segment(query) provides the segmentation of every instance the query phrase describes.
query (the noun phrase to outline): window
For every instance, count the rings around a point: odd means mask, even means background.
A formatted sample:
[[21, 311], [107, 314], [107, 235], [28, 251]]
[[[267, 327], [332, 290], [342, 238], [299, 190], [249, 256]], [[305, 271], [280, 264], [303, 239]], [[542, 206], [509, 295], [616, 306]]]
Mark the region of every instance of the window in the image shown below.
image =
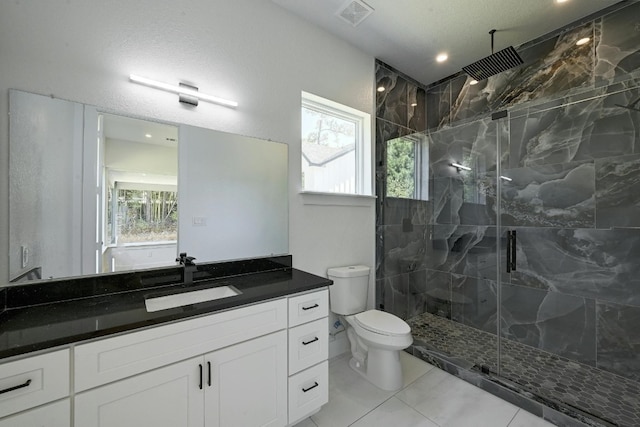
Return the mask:
[[429, 164], [429, 153], [427, 139], [424, 134], [418, 133], [397, 138], [386, 142], [387, 171], [386, 176], [386, 196], [391, 197], [421, 200], [429, 200], [428, 192]]
[[367, 195], [372, 195], [371, 162], [371, 123], [369, 114], [308, 93], [303, 92], [301, 113], [302, 191]]

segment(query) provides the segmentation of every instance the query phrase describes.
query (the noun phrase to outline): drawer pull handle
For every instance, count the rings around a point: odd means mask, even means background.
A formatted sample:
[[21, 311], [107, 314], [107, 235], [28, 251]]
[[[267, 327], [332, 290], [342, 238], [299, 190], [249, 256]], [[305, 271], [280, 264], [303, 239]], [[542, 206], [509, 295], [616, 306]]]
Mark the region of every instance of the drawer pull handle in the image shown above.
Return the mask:
[[313, 305], [308, 307], [302, 307], [302, 310], [306, 311], [312, 309], [319, 307], [319, 306], [317, 303]]
[[306, 389], [304, 388], [302, 388], [302, 391], [305, 393], [319, 386], [319, 384], [318, 383], [314, 381], [314, 385], [313, 385]]
[[201, 364], [199, 364], [199, 389], [202, 390], [203, 388], [203, 365]]
[[207, 362], [208, 368], [208, 386], [211, 386], [211, 362], [209, 361]]
[[309, 341], [303, 341], [302, 344], [305, 345], [305, 346], [310, 344], [319, 340], [318, 336], [317, 338], [316, 336], [315, 338]]
[[16, 386], [10, 387], [0, 391], [0, 395], [1, 394], [17, 390], [23, 388], [28, 387], [31, 383], [32, 381], [33, 380], [29, 379], [24, 383]]

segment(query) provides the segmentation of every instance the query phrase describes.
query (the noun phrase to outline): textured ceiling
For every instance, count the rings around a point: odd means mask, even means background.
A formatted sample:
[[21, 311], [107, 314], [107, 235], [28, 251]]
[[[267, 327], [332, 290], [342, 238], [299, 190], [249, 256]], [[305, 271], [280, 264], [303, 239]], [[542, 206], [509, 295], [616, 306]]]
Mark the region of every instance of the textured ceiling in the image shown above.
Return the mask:
[[[429, 84], [458, 72], [465, 66], [490, 54], [491, 50], [489, 31], [495, 28], [495, 51], [511, 45], [516, 46], [539, 37], [619, 2], [619, 0], [569, 0], [563, 3], [550, 0], [365, 0], [375, 11], [356, 27], [340, 19], [335, 14], [352, 0], [271, 0], [275, 3], [361, 49], [424, 84]], [[444, 51], [450, 58], [444, 63], [436, 63], [435, 56]]]

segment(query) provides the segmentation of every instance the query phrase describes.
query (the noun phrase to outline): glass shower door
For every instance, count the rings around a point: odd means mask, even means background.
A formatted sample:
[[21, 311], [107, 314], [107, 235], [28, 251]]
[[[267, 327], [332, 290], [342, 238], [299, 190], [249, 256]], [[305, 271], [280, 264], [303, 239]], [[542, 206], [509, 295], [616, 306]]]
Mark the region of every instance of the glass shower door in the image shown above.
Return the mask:
[[[638, 88], [618, 84], [552, 102], [513, 110], [503, 120], [510, 133], [500, 139], [499, 225], [501, 236], [512, 235], [510, 240], [503, 239], [498, 289], [499, 337], [498, 371], [501, 377], [522, 390], [528, 391], [566, 411], [589, 414], [618, 425], [640, 425], [640, 404], [636, 397], [640, 391], [640, 336], [637, 330], [640, 307], [640, 194], [640, 92]], [[507, 253], [513, 262], [506, 263]]]
[[430, 190], [428, 224], [424, 234], [424, 252], [420, 258], [424, 261], [423, 265], [416, 265], [408, 278], [409, 322], [418, 345], [450, 361], [457, 366], [498, 372], [497, 313], [497, 256], [499, 252], [497, 210], [498, 133], [500, 128], [489, 116], [450, 127], [444, 127], [426, 134], [429, 150], [429, 172]]

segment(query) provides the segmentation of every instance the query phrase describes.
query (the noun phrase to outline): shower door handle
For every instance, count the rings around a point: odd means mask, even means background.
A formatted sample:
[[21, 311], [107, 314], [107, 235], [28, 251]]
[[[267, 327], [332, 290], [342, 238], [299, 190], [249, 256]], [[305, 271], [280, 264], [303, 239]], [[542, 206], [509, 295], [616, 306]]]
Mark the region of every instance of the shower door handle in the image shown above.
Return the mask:
[[515, 230], [511, 231], [510, 229], [507, 233], [507, 243], [506, 266], [506, 272], [509, 273], [512, 271], [516, 271], [516, 253], [517, 245], [516, 234]]
[[512, 271], [516, 271], [516, 264], [517, 266], [516, 259], [517, 245], [516, 232], [514, 229], [512, 232], [512, 238], [511, 249], [512, 253], [511, 254], [511, 264], [512, 262], [511, 269]]

